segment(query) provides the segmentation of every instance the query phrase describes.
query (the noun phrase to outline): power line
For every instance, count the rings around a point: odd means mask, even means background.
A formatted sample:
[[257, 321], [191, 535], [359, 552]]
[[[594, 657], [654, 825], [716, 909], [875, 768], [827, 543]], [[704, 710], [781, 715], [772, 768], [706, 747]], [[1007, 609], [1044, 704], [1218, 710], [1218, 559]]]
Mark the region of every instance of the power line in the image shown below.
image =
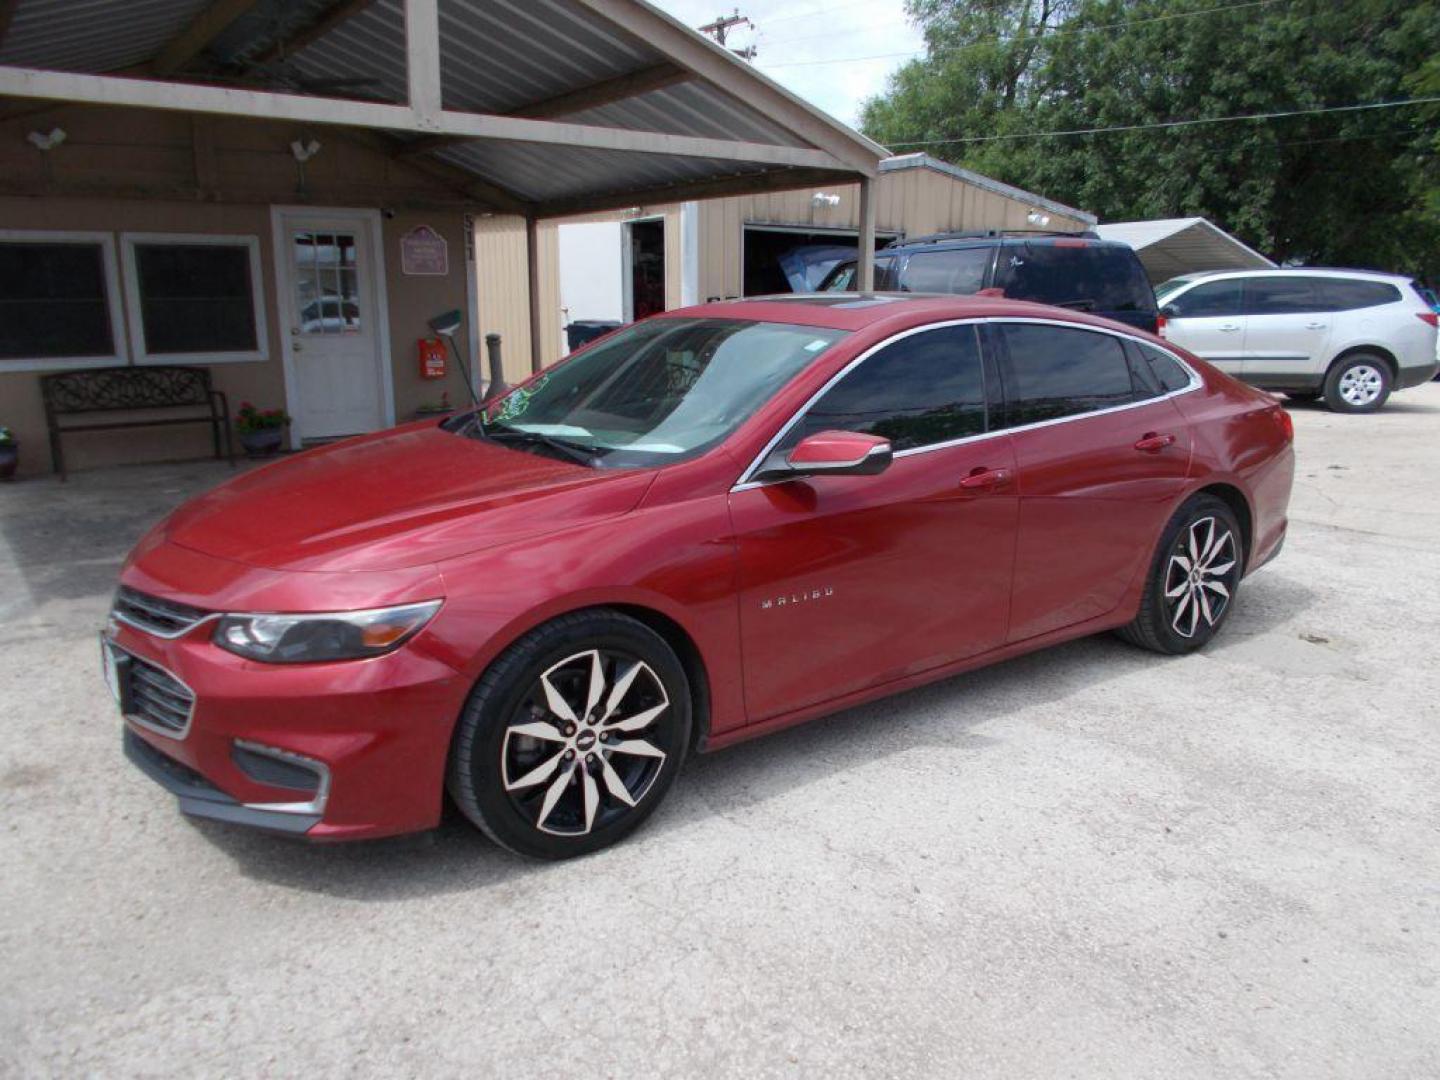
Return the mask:
[[1264, 120], [1342, 112], [1352, 112], [1413, 106], [1440, 102], [1440, 95], [1403, 100], [1274, 112], [1190, 119], [1138, 124], [979, 136], [921, 140], [888, 140], [890, 146], [920, 146], [1001, 141], [1173, 128], [1233, 122]]
[[[1175, 12], [1068, 30], [1059, 29], [1033, 36], [1036, 41], [1043, 41], [1129, 27], [1155, 22], [1168, 21], [1273, 5], [1285, 0], [1247, 0], [1240, 3], [1182, 12]], [[843, 58], [796, 61], [765, 65], [770, 68], [823, 65], [920, 56], [931, 58], [942, 58], [987, 45], [1021, 40], [1013, 35], [979, 39], [965, 44], [932, 51], [916, 50]], [[765, 40], [766, 45], [790, 44], [829, 37], [834, 35], [816, 35], [811, 37], [773, 40]]]

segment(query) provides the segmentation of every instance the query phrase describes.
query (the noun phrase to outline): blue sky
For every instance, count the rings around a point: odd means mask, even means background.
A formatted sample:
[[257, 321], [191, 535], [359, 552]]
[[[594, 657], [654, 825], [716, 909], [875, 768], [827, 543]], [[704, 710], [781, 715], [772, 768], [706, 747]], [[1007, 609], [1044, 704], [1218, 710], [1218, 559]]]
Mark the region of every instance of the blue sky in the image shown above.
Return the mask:
[[727, 43], [738, 48], [754, 44], [760, 49], [754, 64], [765, 74], [845, 122], [857, 127], [859, 106], [864, 99], [883, 90], [887, 76], [908, 58], [904, 56], [923, 50], [921, 35], [906, 20], [902, 0], [737, 0], [651, 0], [664, 10], [692, 26], [699, 26], [737, 8], [752, 20], [756, 30], [735, 29]]

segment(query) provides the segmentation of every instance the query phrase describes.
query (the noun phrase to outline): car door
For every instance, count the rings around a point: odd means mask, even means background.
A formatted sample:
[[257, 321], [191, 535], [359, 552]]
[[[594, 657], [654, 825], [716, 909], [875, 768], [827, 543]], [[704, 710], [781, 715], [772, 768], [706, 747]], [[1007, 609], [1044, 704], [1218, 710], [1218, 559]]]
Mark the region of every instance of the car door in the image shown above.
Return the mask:
[[1244, 278], [1229, 278], [1213, 281], [1204, 281], [1167, 300], [1160, 310], [1165, 320], [1164, 337], [1233, 375], [1242, 374], [1245, 355]]
[[1006, 396], [1005, 423], [1011, 428], [1019, 488], [1018, 522], [1009, 641], [1021, 641], [1111, 613], [1149, 558], [1173, 504], [1184, 488], [1192, 443], [1188, 424], [1152, 372], [1133, 370], [1144, 362], [1122, 337], [1104, 331], [1041, 323], [1007, 323], [996, 326]]
[[1017, 505], [1009, 437], [987, 434], [986, 375], [974, 323], [908, 332], [871, 352], [841, 375], [779, 435], [771, 452], [786, 452], [807, 435], [824, 429], [862, 431], [889, 437], [896, 452], [890, 469], [876, 476], [821, 476], [762, 484], [740, 483], [730, 497], [739, 561], [742, 646], [747, 710], [752, 723], [997, 647], [1005, 639]]
[[1320, 371], [1332, 331], [1334, 317], [1316, 279], [1286, 274], [1252, 277], [1246, 287], [1245, 359], [1241, 374], [1247, 381], [1264, 386], [1309, 385]]

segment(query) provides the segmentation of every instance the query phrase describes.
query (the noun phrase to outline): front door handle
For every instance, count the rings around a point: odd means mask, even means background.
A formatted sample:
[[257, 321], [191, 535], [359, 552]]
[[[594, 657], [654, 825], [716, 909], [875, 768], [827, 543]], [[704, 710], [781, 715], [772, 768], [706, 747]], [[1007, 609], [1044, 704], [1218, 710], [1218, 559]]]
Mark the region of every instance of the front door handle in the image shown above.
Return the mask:
[[1320, 322], [1312, 322], [1305, 324], [1305, 328], [1311, 330], [1321, 330], [1326, 328], [1327, 324]]
[[1219, 332], [1229, 333], [1238, 331], [1241, 327], [1237, 324], [1224, 324], [1218, 327]]
[[1148, 433], [1134, 444], [1134, 448], [1138, 451], [1156, 453], [1176, 443], [1175, 435], [1156, 433]]
[[991, 469], [983, 467], [978, 467], [960, 481], [960, 487], [967, 490], [989, 490], [1000, 486], [1008, 482], [1010, 478], [1010, 469]]

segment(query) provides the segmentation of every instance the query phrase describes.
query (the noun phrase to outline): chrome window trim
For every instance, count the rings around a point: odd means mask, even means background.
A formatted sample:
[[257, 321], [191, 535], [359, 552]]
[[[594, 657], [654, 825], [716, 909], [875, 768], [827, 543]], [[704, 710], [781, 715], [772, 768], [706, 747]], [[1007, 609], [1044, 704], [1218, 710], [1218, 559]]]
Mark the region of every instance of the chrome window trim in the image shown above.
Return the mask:
[[183, 741], [188, 735], [191, 729], [198, 698], [194, 690], [171, 670], [153, 659], [128, 651], [107, 637], [104, 642], [107, 649], [126, 655], [133, 661], [138, 661], [159, 670], [172, 679], [190, 694], [191, 699], [183, 727], [178, 731], [162, 727], [135, 713], [122, 713], [123, 718], [150, 732], [178, 741]]
[[1135, 402], [1012, 427], [999, 428], [974, 435], [894, 452], [894, 458], [899, 459], [993, 438], [1087, 419], [1149, 405], [1190, 393], [1201, 388], [1203, 381], [1193, 367], [1175, 351], [1137, 334], [1049, 319], [1023, 316], [990, 316], [948, 320], [911, 328], [893, 335], [870, 347], [825, 382], [785, 423], [750, 463], [730, 490], [732, 494], [773, 484], [789, 482], [789, 478], [762, 480], [751, 479], [776, 446], [822, 396], [847, 375], [877, 352], [910, 336], [932, 330], [965, 325], [985, 325], [1026, 324], [1093, 332], [1156, 349], [1174, 359], [1190, 378], [1185, 387]]
[[275, 803], [258, 802], [242, 804], [245, 808], [283, 814], [323, 816], [331, 786], [331, 773], [329, 767], [322, 761], [291, 751], [243, 739], [236, 738], [234, 744], [250, 752], [314, 770], [320, 779], [314, 798], [303, 802]]

